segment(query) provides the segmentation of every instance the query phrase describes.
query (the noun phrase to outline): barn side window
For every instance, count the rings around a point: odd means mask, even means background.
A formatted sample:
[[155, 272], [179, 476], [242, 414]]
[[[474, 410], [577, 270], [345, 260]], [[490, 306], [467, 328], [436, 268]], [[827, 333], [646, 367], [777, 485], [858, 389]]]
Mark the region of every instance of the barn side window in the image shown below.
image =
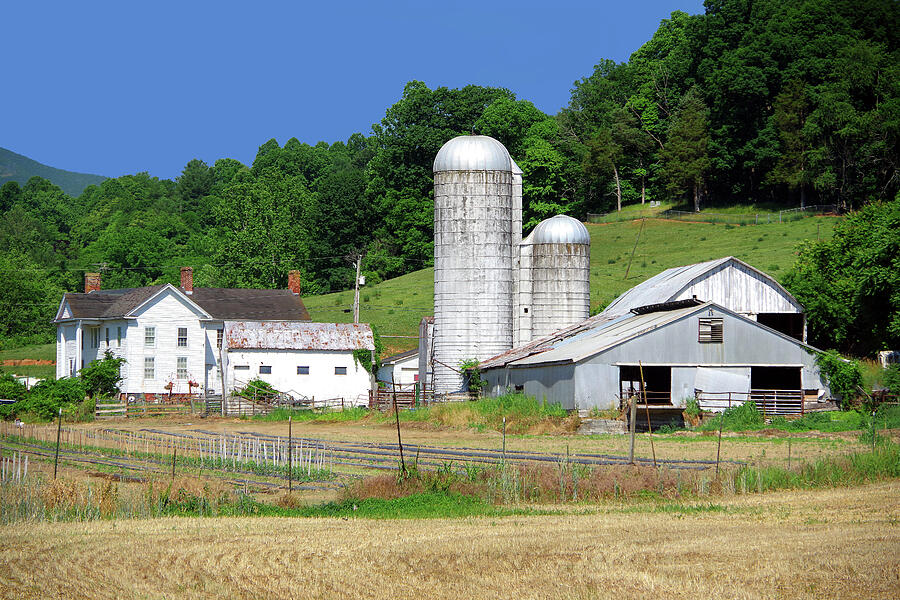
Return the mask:
[[309, 366], [297, 366], [297, 374], [300, 375], [308, 375], [309, 373]]
[[699, 336], [698, 341], [702, 343], [723, 343], [723, 318], [701, 318], [699, 321]]
[[188, 327], [179, 327], [177, 334], [177, 347], [188, 347]]
[[272, 372], [272, 366], [270, 365], [261, 365], [259, 368], [259, 374], [271, 374]]
[[217, 329], [216, 332], [216, 346], [217, 350], [222, 348], [223, 338], [223, 334], [224, 330], [222, 329]]
[[347, 367], [335, 367], [334, 375], [346, 375], [347, 373]]
[[155, 379], [155, 357], [144, 357], [144, 379], [151, 380]]
[[146, 327], [144, 331], [145, 337], [145, 347], [155, 347], [156, 344], [155, 327]]

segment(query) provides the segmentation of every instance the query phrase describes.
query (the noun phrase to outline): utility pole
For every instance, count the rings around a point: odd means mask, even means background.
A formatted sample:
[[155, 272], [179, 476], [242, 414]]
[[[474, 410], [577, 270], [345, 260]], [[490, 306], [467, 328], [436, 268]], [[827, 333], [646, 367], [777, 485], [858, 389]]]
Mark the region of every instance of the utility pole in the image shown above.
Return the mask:
[[356, 266], [355, 287], [355, 291], [353, 311], [353, 323], [359, 323], [359, 287], [360, 279], [361, 259], [361, 255], [357, 255]]

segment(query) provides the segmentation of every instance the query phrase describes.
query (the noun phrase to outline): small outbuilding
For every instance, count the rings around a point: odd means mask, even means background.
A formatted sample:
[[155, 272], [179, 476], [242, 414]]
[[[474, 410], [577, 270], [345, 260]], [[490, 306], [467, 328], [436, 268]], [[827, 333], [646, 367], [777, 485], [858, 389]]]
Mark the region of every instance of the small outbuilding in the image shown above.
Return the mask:
[[[297, 399], [308, 399], [316, 402], [333, 401], [348, 405], [364, 405], [368, 403], [368, 394], [372, 386], [372, 379], [362, 360], [371, 362], [375, 346], [372, 331], [368, 324], [325, 323], [277, 321], [225, 321], [225, 364], [227, 390], [232, 390], [243, 387], [254, 378], [268, 382], [272, 387]], [[368, 352], [357, 353], [360, 349]]]
[[379, 382], [408, 387], [419, 381], [419, 353], [418, 349], [414, 349], [382, 359], [377, 378]]

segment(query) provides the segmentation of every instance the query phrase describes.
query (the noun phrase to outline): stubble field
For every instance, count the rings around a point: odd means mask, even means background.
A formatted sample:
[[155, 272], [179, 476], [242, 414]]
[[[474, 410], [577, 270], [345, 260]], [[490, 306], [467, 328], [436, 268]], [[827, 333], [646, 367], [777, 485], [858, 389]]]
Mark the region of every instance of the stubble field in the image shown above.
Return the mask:
[[0, 542], [0, 595], [4, 598], [577, 598], [895, 598], [900, 587], [900, 506], [897, 501], [900, 484], [889, 482], [860, 487], [736, 497], [722, 502], [662, 506], [652, 503], [598, 505], [561, 508], [560, 514], [547, 516], [422, 520], [238, 518], [190, 518], [50, 524], [24, 524], [5, 527]]

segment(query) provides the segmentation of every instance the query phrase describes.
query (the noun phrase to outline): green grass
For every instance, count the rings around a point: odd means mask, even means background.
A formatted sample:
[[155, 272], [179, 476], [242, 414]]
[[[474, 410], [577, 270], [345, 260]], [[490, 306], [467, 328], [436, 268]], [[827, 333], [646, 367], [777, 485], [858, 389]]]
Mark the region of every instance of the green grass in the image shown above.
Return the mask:
[[[400, 411], [400, 422], [430, 423], [438, 427], [459, 428], [470, 428], [479, 431], [502, 429], [504, 416], [507, 421], [507, 429], [510, 434], [521, 433], [544, 420], [559, 421], [567, 417], [567, 413], [560, 405], [542, 403], [532, 397], [521, 394], [508, 394], [498, 397], [485, 398], [469, 402], [453, 402], [426, 406], [413, 410]], [[258, 421], [286, 421], [289, 416], [296, 422], [348, 422], [368, 419], [380, 423], [392, 423], [396, 418], [392, 412], [375, 412], [357, 407], [343, 411], [324, 411], [277, 409], [266, 415], [258, 415], [251, 418]]]
[[473, 516], [501, 516], [527, 514], [540, 514], [536, 511], [498, 507], [478, 497], [451, 492], [437, 492], [429, 491], [392, 499], [369, 498], [364, 500], [350, 499], [338, 502], [300, 509], [293, 509], [294, 516], [317, 517], [350, 517], [374, 519], [429, 518], [457, 518]]
[[317, 411], [306, 409], [296, 409], [278, 408], [267, 414], [263, 415], [257, 415], [251, 418], [256, 421], [274, 422], [277, 421], [287, 421], [290, 416], [294, 422], [343, 422], [356, 421], [364, 418], [370, 413], [366, 408], [354, 407], [342, 411], [338, 410]]
[[[0, 365], [3, 361], [24, 359], [47, 360], [56, 361], [56, 343], [48, 344], [34, 345], [0, 351]], [[56, 369], [55, 365], [29, 365], [27, 366], [0, 366], [1, 371], [23, 376], [42, 378], [55, 378]]]
[[[810, 431], [831, 432], [866, 431], [872, 427], [872, 417], [868, 412], [855, 410], [819, 412], [810, 413], [799, 419], [787, 419], [780, 416], [772, 417], [768, 424], [764, 422], [760, 413], [749, 409], [748, 404], [726, 410], [722, 427], [724, 431], [750, 431], [766, 429], [774, 429], [789, 432], [805, 432]], [[875, 425], [879, 429], [900, 427], [900, 406], [886, 406], [878, 409], [875, 419]], [[720, 416], [714, 416], [696, 428], [696, 431], [715, 433], [720, 427]]]
[[0, 361], [19, 359], [52, 360], [56, 361], [56, 343], [35, 345], [6, 350], [0, 350]]
[[[623, 292], [668, 268], [734, 255], [780, 280], [795, 261], [797, 245], [802, 241], [829, 238], [837, 218], [816, 216], [790, 222], [742, 226], [647, 219], [626, 281], [625, 275], [641, 222], [633, 221], [587, 225], [591, 236], [591, 307], [605, 306]], [[370, 302], [361, 302], [361, 321], [374, 324], [382, 335], [417, 336], [421, 317], [433, 314], [433, 269], [428, 268], [364, 288], [364, 293], [369, 295]], [[342, 292], [305, 298], [304, 302], [315, 321], [351, 322], [352, 312], [353, 293]], [[416, 339], [385, 338], [388, 354], [414, 348]], [[710, 212], [749, 212], [749, 207], [738, 207], [734, 209], [710, 209]], [[640, 204], [623, 208], [623, 215], [640, 211]], [[752, 212], [764, 213], [765, 209], [761, 207]]]
[[[530, 428], [546, 420], [559, 421], [567, 417], [567, 412], [558, 404], [548, 404], [538, 401], [533, 397], [518, 393], [480, 399], [470, 402], [454, 402], [432, 405], [414, 410], [402, 411], [399, 418], [403, 422], [424, 422], [433, 424], [439, 427], [461, 427], [470, 428], [480, 431], [490, 430], [499, 431], [503, 428], [503, 421], [505, 417], [507, 430], [511, 434], [525, 433]], [[381, 420], [391, 420], [395, 418], [390, 412], [375, 417]]]
[[55, 365], [31, 365], [27, 366], [6, 366], [0, 367], [0, 371], [11, 373], [16, 375], [34, 377], [44, 379], [55, 378], [56, 374], [56, 369]]
[[863, 387], [869, 390], [875, 387], [885, 387], [885, 377], [886, 371], [881, 366], [880, 362], [876, 360], [866, 359], [862, 359], [859, 361], [863, 377]]

